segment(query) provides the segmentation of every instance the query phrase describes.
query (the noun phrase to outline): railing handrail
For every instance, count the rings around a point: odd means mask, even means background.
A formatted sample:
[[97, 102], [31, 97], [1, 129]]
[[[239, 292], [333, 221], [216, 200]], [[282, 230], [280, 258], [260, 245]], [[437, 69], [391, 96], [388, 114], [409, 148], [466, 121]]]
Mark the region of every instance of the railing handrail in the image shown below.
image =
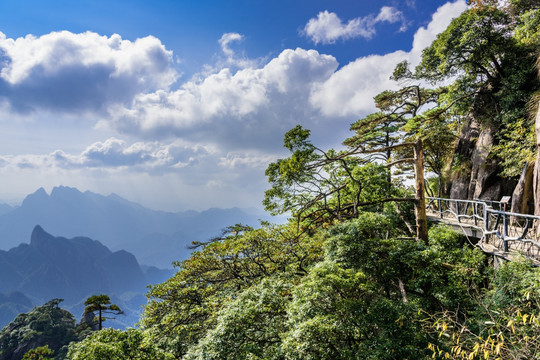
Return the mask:
[[493, 209], [493, 207], [488, 204], [488, 202], [500, 204], [505, 204], [499, 201], [484, 200], [480, 199], [475, 200], [455, 199], [446, 198], [432, 197], [426, 197], [426, 199], [431, 200], [436, 200], [456, 202], [471, 204], [486, 205], [488, 212], [516, 217], [520, 217], [537, 220], [540, 220], [540, 216], [533, 215], [527, 214], [517, 213]]
[[[439, 215], [441, 219], [456, 218], [463, 232], [467, 232], [463, 226], [476, 228], [483, 233], [479, 246], [486, 252], [482, 240], [495, 242], [495, 247], [504, 252], [497, 254], [505, 259], [510, 249], [521, 251], [526, 256], [537, 262], [540, 262], [540, 233], [536, 227], [540, 227], [540, 216], [510, 212], [502, 210], [504, 202], [478, 199], [472, 200], [431, 197], [426, 197], [427, 202], [426, 207]], [[532, 250], [528, 245], [536, 246], [536, 250]], [[491, 205], [496, 205], [499, 209], [495, 208]]]

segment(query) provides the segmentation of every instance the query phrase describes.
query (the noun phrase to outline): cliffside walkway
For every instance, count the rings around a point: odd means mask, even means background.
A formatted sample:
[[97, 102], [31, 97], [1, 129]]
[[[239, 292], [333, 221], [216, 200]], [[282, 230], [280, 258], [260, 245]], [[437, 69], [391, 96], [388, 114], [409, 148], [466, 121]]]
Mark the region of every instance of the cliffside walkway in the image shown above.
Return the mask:
[[480, 239], [477, 244], [484, 252], [491, 254], [498, 258], [509, 260], [514, 259], [521, 255], [532, 260], [536, 265], [540, 267], [540, 216], [536, 216], [509, 212], [505, 211], [503, 203], [497, 201], [473, 200], [475, 201], [427, 197], [427, 216], [430, 221], [442, 222], [465, 233], [469, 237], [474, 237]]

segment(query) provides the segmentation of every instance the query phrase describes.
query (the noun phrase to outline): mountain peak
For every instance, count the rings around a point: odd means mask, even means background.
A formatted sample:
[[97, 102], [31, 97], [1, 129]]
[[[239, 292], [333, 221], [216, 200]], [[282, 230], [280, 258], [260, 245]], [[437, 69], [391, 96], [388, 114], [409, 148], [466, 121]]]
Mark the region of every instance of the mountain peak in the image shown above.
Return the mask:
[[43, 204], [43, 202], [48, 200], [49, 196], [43, 187], [41, 187], [33, 193], [26, 196], [24, 200], [23, 201], [22, 206], [33, 206], [30, 204]]
[[64, 186], [60, 185], [53, 188], [51, 192], [51, 197], [53, 197], [61, 195], [74, 195], [74, 194], [78, 195], [82, 195], [82, 194], [77, 188]]
[[31, 246], [38, 246], [44, 243], [44, 241], [49, 240], [53, 238], [53, 236], [46, 232], [40, 225], [36, 225], [33, 230], [31, 236], [31, 240], [30, 242]]

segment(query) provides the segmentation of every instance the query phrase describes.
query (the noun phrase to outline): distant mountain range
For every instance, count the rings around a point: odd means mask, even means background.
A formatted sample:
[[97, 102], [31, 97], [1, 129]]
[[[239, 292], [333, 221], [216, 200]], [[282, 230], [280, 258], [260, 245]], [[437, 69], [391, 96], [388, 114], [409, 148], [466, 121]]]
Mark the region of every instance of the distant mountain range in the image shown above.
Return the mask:
[[126, 200], [115, 194], [105, 196], [87, 191], [81, 192], [74, 188], [60, 186], [53, 189], [49, 195], [43, 188], [27, 196], [18, 208], [0, 204], [0, 249], [6, 250], [27, 241], [34, 226], [39, 224], [52, 233], [68, 237], [84, 236], [98, 240], [106, 246], [114, 250], [124, 249], [134, 254], [141, 263], [169, 269], [173, 261], [180, 261], [189, 257], [190, 251], [187, 247], [193, 241], [203, 241], [219, 234], [224, 227], [240, 223], [257, 227], [260, 219], [272, 221], [269, 216], [261, 212], [243, 210], [238, 208], [224, 209], [215, 208], [200, 212], [190, 211], [183, 213], [175, 213], [151, 210], [140, 205]]
[[0, 290], [5, 293], [0, 295], [0, 326], [5, 325], [19, 313], [26, 311], [33, 305], [40, 305], [54, 298], [65, 299], [64, 306], [76, 316], [80, 316], [84, 308], [83, 303], [85, 299], [94, 294], [108, 294], [128, 314], [111, 324], [118, 327], [133, 326], [141, 312], [141, 307], [145, 302], [146, 286], [164, 281], [173, 274], [173, 270], [160, 270], [156, 268], [141, 268], [134, 255], [124, 250], [113, 252], [98, 241], [85, 237], [78, 237], [70, 239], [50, 235], [40, 226], [34, 226], [29, 244], [22, 244], [7, 251], [0, 251]]

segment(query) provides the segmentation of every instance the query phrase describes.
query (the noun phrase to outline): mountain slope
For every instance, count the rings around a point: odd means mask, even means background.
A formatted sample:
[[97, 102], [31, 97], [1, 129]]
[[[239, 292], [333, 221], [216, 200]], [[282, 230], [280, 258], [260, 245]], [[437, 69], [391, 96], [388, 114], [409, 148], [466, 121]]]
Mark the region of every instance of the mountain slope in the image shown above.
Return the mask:
[[256, 226], [261, 215], [251, 215], [237, 208], [229, 209], [211, 209], [201, 212], [172, 213], [152, 210], [126, 200], [115, 194], [104, 196], [87, 191], [83, 193], [74, 188], [60, 186], [53, 189], [50, 195], [42, 188], [27, 196], [20, 206], [0, 215], [0, 248], [5, 250], [26, 242], [35, 224], [40, 224], [50, 232], [63, 235], [67, 237], [84, 236], [97, 240], [113, 250], [124, 249], [134, 254], [142, 263], [155, 266], [171, 268], [171, 262], [188, 258], [190, 251], [187, 247], [192, 241], [202, 241], [219, 234], [220, 230], [227, 226], [240, 223]]
[[75, 314], [81, 314], [84, 308], [84, 300], [91, 295], [103, 293], [108, 294], [128, 315], [118, 319], [113, 325], [118, 327], [133, 326], [137, 320], [141, 310], [141, 305], [145, 303], [146, 286], [164, 281], [172, 275], [172, 271], [159, 270], [153, 267], [142, 269], [134, 255], [124, 250], [113, 252], [98, 241], [83, 237], [69, 239], [62, 237], [55, 237], [48, 233], [40, 226], [35, 226], [29, 244], [22, 244], [7, 251], [0, 251], [0, 289], [9, 295], [0, 295], [0, 327], [11, 320], [15, 311], [25, 310], [33, 304], [41, 304], [54, 298], [65, 299], [64, 305]]
[[147, 283], [143, 272], [134, 256], [124, 251], [113, 252], [99, 242], [85, 237], [80, 237], [69, 239], [62, 237], [55, 237], [45, 232], [41, 226], [36, 226], [32, 232], [30, 244], [23, 244], [8, 251], [0, 251], [3, 267], [3, 275], [0, 281], [0, 288], [6, 291], [20, 291], [32, 297], [43, 300], [48, 300], [52, 298], [63, 298], [68, 303], [76, 302], [82, 298], [96, 292], [112, 292], [121, 293], [127, 291], [144, 289]]

